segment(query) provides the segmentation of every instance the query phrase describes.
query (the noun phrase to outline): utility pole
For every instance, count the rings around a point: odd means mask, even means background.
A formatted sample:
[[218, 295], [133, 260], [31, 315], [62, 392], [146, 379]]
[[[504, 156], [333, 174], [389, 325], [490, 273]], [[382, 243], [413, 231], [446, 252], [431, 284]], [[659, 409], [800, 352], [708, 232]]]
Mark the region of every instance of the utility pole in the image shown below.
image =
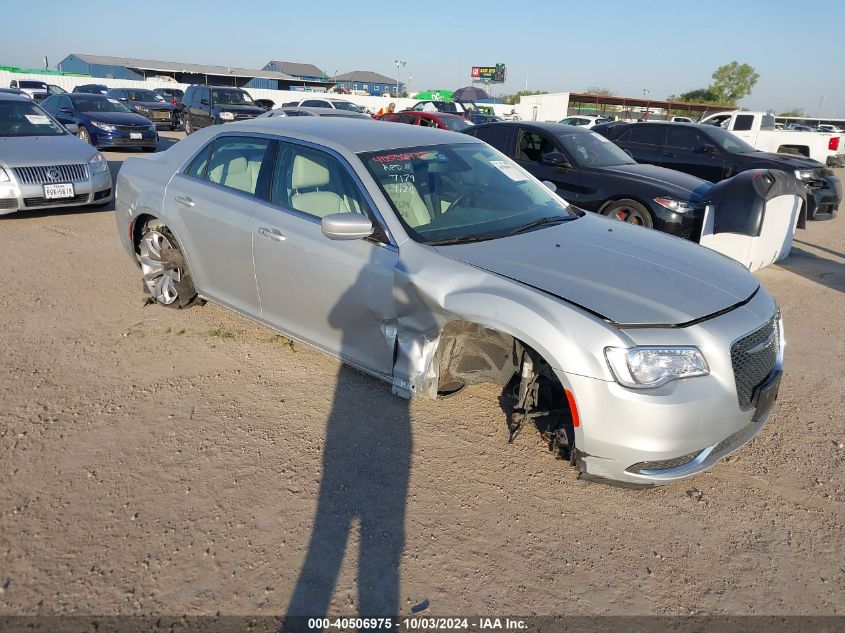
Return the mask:
[[406, 66], [406, 61], [395, 59], [394, 61], [397, 67], [397, 73], [396, 96], [397, 98], [401, 96], [400, 89], [401, 91], [400, 84], [400, 67]]

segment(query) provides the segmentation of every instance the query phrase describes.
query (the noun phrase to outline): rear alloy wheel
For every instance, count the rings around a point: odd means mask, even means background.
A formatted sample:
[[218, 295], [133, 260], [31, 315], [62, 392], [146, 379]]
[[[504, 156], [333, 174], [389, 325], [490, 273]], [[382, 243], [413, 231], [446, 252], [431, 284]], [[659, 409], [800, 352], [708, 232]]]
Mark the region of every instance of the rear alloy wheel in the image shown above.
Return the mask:
[[191, 118], [189, 115], [184, 117], [184, 127], [186, 135], [189, 135], [193, 133], [194, 129], [192, 123]]
[[633, 200], [623, 199], [612, 203], [603, 210], [602, 214], [618, 221], [653, 228], [653, 221], [650, 212], [641, 204]]
[[156, 220], [152, 220], [145, 226], [139, 245], [139, 262], [141, 266], [145, 290], [152, 300], [161, 305], [178, 309], [187, 307], [198, 301], [197, 293], [190, 278], [184, 257], [176, 241], [166, 226]]
[[90, 134], [84, 126], [79, 126], [79, 131], [78, 129], [77, 137], [84, 142], [91, 145], [91, 139]]

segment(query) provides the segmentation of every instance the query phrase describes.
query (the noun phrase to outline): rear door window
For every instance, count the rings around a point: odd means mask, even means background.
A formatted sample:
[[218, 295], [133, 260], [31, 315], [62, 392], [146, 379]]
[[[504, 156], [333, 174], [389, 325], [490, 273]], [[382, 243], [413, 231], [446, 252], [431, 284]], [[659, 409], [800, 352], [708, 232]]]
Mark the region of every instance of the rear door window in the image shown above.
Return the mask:
[[736, 116], [734, 127], [734, 131], [747, 131], [752, 129], [754, 120], [754, 115], [741, 114]]
[[673, 126], [668, 129], [666, 145], [672, 148], [690, 151], [705, 144], [700, 135], [697, 131], [690, 128], [679, 126]]
[[520, 160], [541, 163], [547, 155], [557, 151], [555, 144], [553, 141], [544, 135], [534, 131], [524, 130], [520, 134], [516, 159]]
[[495, 125], [489, 127], [477, 128], [469, 132], [475, 137], [487, 143], [503, 153], [508, 152], [508, 143], [511, 131], [511, 126], [502, 125], [502, 126]]
[[619, 141], [648, 145], [661, 146], [664, 144], [665, 136], [665, 126], [638, 123], [633, 125], [619, 137]]
[[204, 179], [210, 182], [231, 189], [256, 196], [258, 186], [259, 174], [270, 144], [270, 140], [248, 137], [223, 137], [217, 139], [213, 145], [207, 165], [204, 169]]

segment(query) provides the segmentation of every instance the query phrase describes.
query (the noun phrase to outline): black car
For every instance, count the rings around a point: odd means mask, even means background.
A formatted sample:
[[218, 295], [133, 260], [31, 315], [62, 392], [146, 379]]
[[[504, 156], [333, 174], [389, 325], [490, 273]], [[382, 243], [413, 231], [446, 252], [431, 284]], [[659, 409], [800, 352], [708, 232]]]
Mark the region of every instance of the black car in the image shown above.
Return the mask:
[[179, 113], [175, 106], [167, 102], [152, 90], [146, 89], [124, 88], [108, 89], [107, 96], [119, 101], [132, 111], [145, 117], [157, 125], [167, 125], [172, 130], [176, 130], [180, 124]]
[[264, 108], [258, 107], [248, 93], [242, 89], [234, 87], [227, 87], [209, 86], [196, 84], [188, 87], [183, 98], [183, 119], [186, 133], [190, 134], [196, 130], [211, 125], [220, 124], [232, 121], [254, 118], [266, 112]]
[[627, 222], [654, 228], [681, 237], [697, 241], [700, 235], [705, 206], [702, 198], [712, 185], [701, 179], [669, 169], [648, 165], [639, 165], [626, 153], [603, 137], [583, 128], [559, 124], [517, 121], [485, 124], [472, 127], [464, 132], [481, 139], [511, 158], [537, 178], [554, 184], [559, 195], [577, 207]]
[[109, 87], [105, 85], [101, 84], [85, 84], [74, 87], [73, 93], [77, 93], [96, 94], [105, 95], [108, 93]]
[[822, 215], [834, 216], [842, 197], [842, 185], [831, 169], [814, 160], [802, 156], [761, 152], [730, 132], [711, 125], [660, 122], [594, 126], [593, 131], [603, 135], [631, 154], [636, 161], [678, 170], [715, 183], [744, 171], [754, 169], [782, 170], [792, 174], [806, 185], [807, 206], [802, 210], [798, 227], [802, 227], [806, 218], [815, 219]]

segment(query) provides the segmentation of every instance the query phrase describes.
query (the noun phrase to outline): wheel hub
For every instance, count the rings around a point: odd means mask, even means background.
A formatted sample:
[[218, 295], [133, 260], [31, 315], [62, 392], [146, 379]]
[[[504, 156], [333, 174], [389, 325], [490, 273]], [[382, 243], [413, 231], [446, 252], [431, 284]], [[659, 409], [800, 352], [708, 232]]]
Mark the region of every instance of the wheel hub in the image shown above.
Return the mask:
[[140, 255], [139, 259], [145, 284], [151, 296], [156, 302], [166, 305], [173, 303], [178, 297], [176, 285], [182, 279], [182, 269], [174, 265], [172, 256], [173, 246], [169, 239], [162, 233], [156, 230], [151, 230], [142, 237], [140, 245]]

